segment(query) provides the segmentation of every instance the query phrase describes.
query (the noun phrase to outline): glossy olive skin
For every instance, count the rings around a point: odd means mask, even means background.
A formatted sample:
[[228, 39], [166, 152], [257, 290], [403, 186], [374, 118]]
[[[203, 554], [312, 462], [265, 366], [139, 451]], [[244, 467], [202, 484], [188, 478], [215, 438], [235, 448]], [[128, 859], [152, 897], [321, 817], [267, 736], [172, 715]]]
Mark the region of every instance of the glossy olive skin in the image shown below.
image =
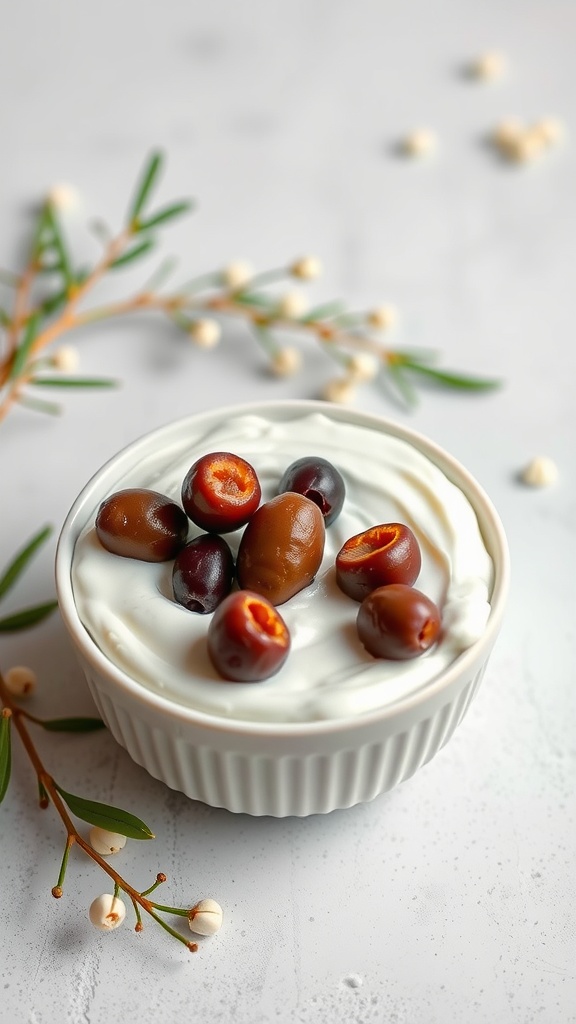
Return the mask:
[[342, 591], [357, 601], [362, 601], [372, 590], [385, 585], [400, 583], [412, 586], [418, 577], [421, 567], [421, 551], [417, 540], [410, 528], [403, 524], [391, 523], [375, 526], [347, 540], [340, 550], [335, 561], [337, 582]]
[[195, 538], [181, 549], [174, 562], [172, 578], [173, 590], [176, 601], [191, 611], [203, 614], [212, 612], [230, 592], [234, 576], [234, 559], [229, 546], [222, 537], [212, 534], [204, 534]]
[[324, 518], [326, 526], [330, 525], [340, 513], [344, 502], [346, 490], [344, 481], [339, 471], [327, 460], [321, 457], [308, 456], [298, 459], [288, 467], [282, 477], [278, 488], [278, 492], [294, 491], [303, 495], [317, 504]]
[[182, 484], [182, 503], [187, 516], [202, 529], [211, 532], [226, 533], [245, 525], [259, 506], [261, 495], [260, 483], [254, 469], [247, 461], [229, 452], [214, 452], [203, 456], [191, 466]]
[[241, 539], [237, 560], [237, 577], [241, 588], [255, 591], [268, 599], [274, 605], [282, 604], [312, 582], [322, 562], [325, 538], [324, 520], [318, 506], [306, 497], [293, 492], [285, 492], [266, 503], [257, 510], [248, 524]]
[[225, 679], [234, 682], [259, 682], [278, 672], [288, 655], [290, 648], [290, 634], [284, 621], [272, 604], [260, 595], [244, 590], [231, 593], [217, 608], [210, 623], [207, 638], [209, 656], [218, 673]]
[[360, 607], [357, 618], [358, 635], [366, 650], [375, 657], [396, 660], [408, 660], [421, 655], [431, 647], [439, 636], [441, 625], [440, 613], [436, 605], [422, 592], [403, 584], [392, 584], [375, 590], [365, 598]]
[[117, 491], [101, 504], [96, 519], [96, 533], [103, 546], [112, 553], [122, 556], [150, 562], [161, 562], [173, 559], [186, 541], [189, 525], [187, 517], [182, 508], [165, 495], [152, 490], [131, 488]]

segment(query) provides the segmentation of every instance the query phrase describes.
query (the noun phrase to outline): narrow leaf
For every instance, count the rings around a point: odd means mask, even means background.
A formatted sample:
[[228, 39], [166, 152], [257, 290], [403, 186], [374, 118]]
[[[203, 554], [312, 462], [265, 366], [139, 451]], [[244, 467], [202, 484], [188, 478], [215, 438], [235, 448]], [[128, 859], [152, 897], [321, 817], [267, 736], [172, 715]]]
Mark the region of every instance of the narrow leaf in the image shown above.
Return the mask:
[[155, 227], [190, 211], [194, 205], [191, 200], [184, 200], [173, 204], [160, 210], [155, 214], [151, 215], [146, 221], [136, 221], [135, 230], [139, 232]]
[[412, 385], [405, 375], [402, 365], [392, 362], [387, 367], [388, 374], [404, 402], [408, 408], [413, 409], [417, 404], [417, 398], [416, 393]]
[[10, 371], [10, 379], [15, 379], [21, 374], [24, 369], [33, 344], [37, 334], [40, 318], [37, 312], [29, 318], [25, 328], [23, 338], [15, 352], [14, 357]]
[[123, 267], [148, 253], [154, 246], [154, 241], [151, 239], [147, 239], [128, 250], [110, 264], [110, 269], [113, 270]]
[[11, 714], [0, 714], [0, 804], [6, 795], [10, 779], [11, 771]]
[[0, 324], [5, 327], [10, 326], [11, 322], [11, 318], [7, 312], [4, 308], [0, 307]]
[[17, 399], [18, 403], [23, 406], [31, 409], [34, 411], [54, 416], [60, 415], [61, 411], [61, 407], [55, 403], [46, 401], [42, 399], [38, 399], [27, 395], [19, 395]]
[[94, 731], [106, 728], [104, 723], [100, 718], [78, 717], [47, 720], [37, 720], [37, 724], [41, 725], [47, 731], [76, 733], [80, 733]]
[[132, 226], [136, 222], [148, 198], [150, 193], [156, 182], [161, 169], [163, 159], [163, 155], [160, 151], [156, 151], [150, 157], [143, 171], [137, 188], [129, 210], [128, 219], [128, 223]]
[[110, 378], [90, 378], [58, 377], [36, 377], [28, 381], [30, 385], [45, 387], [68, 388], [110, 388], [119, 386], [119, 382]]
[[25, 546], [23, 549], [18, 552], [12, 561], [5, 570], [0, 580], [0, 598], [11, 588], [24, 570], [35, 553], [45, 542], [52, 532], [52, 527], [47, 526], [40, 529]]
[[67, 247], [54, 206], [48, 202], [46, 209], [47, 222], [52, 232], [54, 248], [57, 255], [58, 268], [62, 274], [67, 288], [70, 288], [74, 283], [74, 276], [70, 259]]
[[258, 308], [269, 309], [274, 308], [277, 304], [277, 300], [275, 300], [266, 295], [257, 293], [244, 292], [242, 293], [237, 293], [235, 298], [238, 303]]
[[67, 289], [62, 289], [43, 300], [39, 307], [42, 313], [47, 316], [55, 312], [64, 305], [68, 297]]
[[0, 633], [15, 632], [28, 628], [42, 621], [46, 618], [54, 611], [57, 606], [57, 601], [52, 601], [40, 605], [29, 608], [0, 620]]
[[167, 257], [156, 269], [142, 287], [142, 292], [150, 292], [158, 290], [165, 283], [175, 270], [178, 264], [178, 260], [174, 257]]
[[501, 387], [501, 382], [495, 379], [480, 378], [452, 372], [439, 370], [429, 366], [418, 363], [412, 360], [406, 360], [403, 365], [408, 369], [449, 388], [472, 391], [486, 391]]
[[345, 304], [340, 301], [332, 301], [314, 307], [309, 311], [307, 315], [302, 318], [302, 322], [307, 323], [313, 323], [321, 320], [339, 316], [345, 311]]
[[143, 821], [130, 813], [110, 805], [84, 799], [69, 793], [57, 786], [58, 791], [74, 815], [91, 824], [133, 839], [152, 839], [156, 837]]

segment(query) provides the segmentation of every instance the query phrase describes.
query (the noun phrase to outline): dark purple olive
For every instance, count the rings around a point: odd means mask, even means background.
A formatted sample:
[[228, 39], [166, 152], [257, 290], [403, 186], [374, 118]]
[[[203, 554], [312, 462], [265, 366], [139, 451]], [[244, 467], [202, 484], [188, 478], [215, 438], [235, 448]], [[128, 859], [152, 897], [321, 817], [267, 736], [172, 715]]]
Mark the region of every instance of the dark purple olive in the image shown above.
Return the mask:
[[345, 486], [343, 478], [337, 469], [327, 460], [321, 457], [308, 456], [298, 459], [288, 467], [281, 479], [278, 490], [279, 494], [286, 492], [296, 492], [306, 497], [317, 505], [322, 513], [326, 526], [330, 525], [338, 516], [342, 508], [345, 496]]
[[234, 575], [234, 563], [231, 549], [222, 537], [212, 534], [204, 534], [192, 540], [180, 551], [174, 563], [172, 580], [175, 599], [189, 610], [203, 614], [212, 612], [229, 593], [231, 589]]

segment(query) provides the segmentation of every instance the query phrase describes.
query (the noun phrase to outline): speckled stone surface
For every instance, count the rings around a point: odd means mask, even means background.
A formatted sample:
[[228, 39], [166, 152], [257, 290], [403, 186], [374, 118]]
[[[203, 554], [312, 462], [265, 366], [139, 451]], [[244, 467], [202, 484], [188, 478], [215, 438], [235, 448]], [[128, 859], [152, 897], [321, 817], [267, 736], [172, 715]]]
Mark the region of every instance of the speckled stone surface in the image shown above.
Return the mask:
[[[146, 152], [160, 143], [170, 156], [160, 198], [192, 193], [199, 198], [198, 212], [165, 239], [187, 277], [240, 257], [266, 269], [311, 251], [322, 258], [326, 274], [310, 288], [313, 302], [341, 295], [355, 308], [390, 301], [402, 311], [395, 342], [441, 349], [445, 365], [502, 378], [504, 388], [483, 397], [425, 391], [415, 413], [406, 413], [368, 384], [357, 394], [359, 406], [406, 421], [447, 448], [479, 478], [501, 513], [510, 541], [513, 575], [509, 612], [478, 697], [448, 746], [411, 780], [368, 805], [305, 820], [250, 819], [190, 802], [147, 776], [105, 732], [85, 737], [37, 737], [48, 767], [65, 789], [131, 809], [151, 824], [155, 843], [129, 842], [114, 864], [142, 889], [162, 870], [169, 876], [163, 899], [184, 905], [210, 895], [224, 907], [224, 927], [192, 956], [151, 924], [138, 936], [127, 926], [109, 936], [94, 931], [87, 918], [88, 904], [109, 886], [97, 867], [74, 851], [62, 900], [51, 899], [64, 842], [60, 821], [35, 807], [36, 782], [16, 741], [11, 788], [0, 812], [2, 875], [0, 1019], [7, 1024], [91, 1024], [135, 1020], [389, 1024], [567, 1024], [576, 1020], [575, 825], [575, 596], [576, 528], [573, 269], [576, 263], [575, 153], [569, 133], [576, 120], [575, 5], [560, 0], [387, 2], [169, 0], [152, 4], [30, 0], [6, 13], [0, 37], [2, 171], [0, 191], [1, 264], [17, 262], [33, 202], [57, 182], [71, 182], [83, 206], [68, 224], [80, 252], [94, 253], [81, 221], [96, 212], [115, 223]], [[300, 377], [276, 380], [267, 375], [263, 355], [244, 330], [231, 324], [215, 350], [192, 349], [154, 318], [105, 325], [78, 338], [82, 373], [118, 375], [125, 385], [111, 394], [70, 396], [58, 421], [17, 410], [0, 428], [2, 564], [44, 521], [59, 525], [85, 480], [120, 446], [171, 418], [229, 402], [274, 397], [314, 397], [333, 368], [311, 349]], [[42, 716], [92, 712], [91, 701], [61, 624], [56, 617], [31, 632], [1, 640], [0, 665], [31, 664], [42, 679], [31, 709]], [[568, 140], [532, 166], [504, 164], [485, 142], [497, 122], [512, 115], [528, 122], [552, 114], [567, 124]], [[52, 541], [5, 604], [6, 612], [52, 595]], [[509, 71], [498, 82], [472, 82], [461, 73], [469, 60], [495, 46], [509, 56]], [[437, 152], [421, 162], [398, 157], [396, 142], [417, 127], [430, 127], [438, 138]], [[517, 474], [537, 454], [551, 457], [560, 469], [557, 483], [540, 491], [523, 486]], [[107, 297], [142, 279], [137, 270], [101, 292]]]

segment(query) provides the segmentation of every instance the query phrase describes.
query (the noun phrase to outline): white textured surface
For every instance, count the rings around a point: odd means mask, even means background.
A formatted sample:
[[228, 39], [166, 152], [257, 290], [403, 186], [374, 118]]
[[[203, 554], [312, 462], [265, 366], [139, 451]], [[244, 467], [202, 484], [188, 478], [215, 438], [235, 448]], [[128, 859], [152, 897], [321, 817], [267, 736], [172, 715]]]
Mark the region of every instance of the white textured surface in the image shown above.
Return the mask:
[[[575, 6], [567, 0], [386, 2], [170, 0], [144, 8], [133, 0], [95, 5], [31, 0], [8, 11], [0, 34], [2, 263], [15, 262], [32, 200], [57, 181], [76, 185], [87, 210], [117, 219], [144, 152], [159, 142], [171, 152], [163, 196], [193, 191], [202, 202], [197, 216], [169, 236], [190, 275], [239, 256], [268, 267], [310, 250], [322, 256], [327, 275], [311, 289], [315, 299], [343, 295], [355, 305], [392, 301], [402, 312], [399, 341], [442, 348], [446, 364], [504, 377], [506, 389], [483, 399], [426, 393], [416, 415], [396, 414], [452, 451], [479, 478], [501, 512], [512, 548], [513, 586], [508, 617], [477, 698], [448, 746], [409, 782], [369, 805], [303, 820], [249, 819], [192, 803], [144, 774], [107, 734], [83, 738], [38, 736], [44, 757], [61, 784], [77, 792], [124, 806], [148, 820], [158, 837], [154, 844], [129, 843], [114, 863], [144, 888], [161, 869], [169, 875], [165, 899], [186, 903], [211, 895], [224, 907], [224, 928], [191, 959], [155, 927], [101, 936], [90, 927], [86, 908], [108, 883], [79, 853], [72, 856], [65, 895], [57, 904], [50, 898], [63, 847], [58, 819], [35, 808], [35, 781], [16, 744], [13, 782], [0, 814], [2, 873], [0, 1020], [28, 1024], [100, 1024], [111, 1019], [173, 1020], [193, 1011], [197, 1021], [401, 1024], [552, 1024], [576, 1021], [575, 826], [575, 534], [573, 269], [576, 262], [575, 152], [569, 135], [576, 121]], [[261, 356], [243, 332], [230, 330], [218, 350], [191, 352], [157, 322], [143, 320], [87, 333], [81, 341], [83, 372], [116, 372], [126, 383], [118, 394], [69, 398], [63, 420], [46, 422], [18, 412], [0, 430], [2, 562], [46, 519], [58, 525], [86, 478], [121, 445], [163, 421], [226, 401], [315, 395], [325, 365], [314, 355], [301, 379], [271, 380], [263, 374]], [[1, 641], [1, 665], [29, 662], [42, 679], [32, 708], [40, 714], [88, 713], [93, 705], [57, 619], [22, 637]], [[483, 144], [487, 133], [505, 116], [530, 119], [556, 114], [568, 125], [568, 142], [534, 167], [503, 166]], [[484, 85], [461, 78], [462, 65], [491, 46], [509, 54], [510, 71], [501, 81]], [[422, 124], [438, 133], [438, 153], [426, 161], [404, 163], [391, 152], [396, 140]], [[10, 602], [13, 608], [50, 595], [53, 548], [41, 556]], [[561, 473], [556, 486], [537, 492], [519, 485], [516, 472], [540, 452], [554, 459]], [[363, 408], [391, 411], [368, 385], [358, 399]]]

